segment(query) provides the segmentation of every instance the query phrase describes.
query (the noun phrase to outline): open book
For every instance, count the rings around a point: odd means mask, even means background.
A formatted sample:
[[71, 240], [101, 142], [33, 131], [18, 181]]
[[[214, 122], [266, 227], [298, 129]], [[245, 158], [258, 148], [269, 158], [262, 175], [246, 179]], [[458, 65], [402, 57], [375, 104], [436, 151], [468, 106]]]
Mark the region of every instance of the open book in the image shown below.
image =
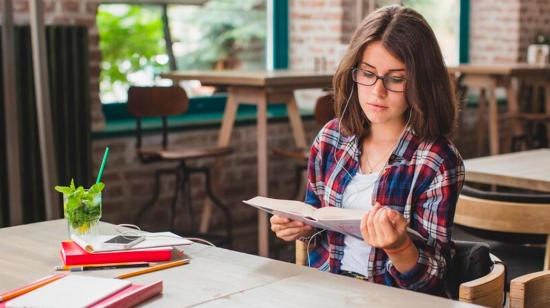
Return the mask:
[[[171, 232], [158, 232], [154, 233], [146, 232], [141, 233], [145, 236], [145, 240], [125, 250], [138, 250], [162, 247], [172, 247], [192, 244], [193, 242], [185, 238], [179, 236]], [[122, 249], [103, 247], [102, 245], [105, 241], [113, 237], [113, 235], [99, 235], [91, 240], [87, 241], [80, 237], [72, 234], [71, 239], [88, 252], [93, 253], [100, 252], [117, 251]]]
[[[316, 208], [306, 203], [300, 201], [277, 199], [258, 196], [242, 202], [269, 213], [294, 220], [301, 221], [318, 228], [337, 232], [363, 240], [360, 230], [361, 219], [367, 212], [366, 210], [338, 208], [336, 207], [328, 207]], [[424, 239], [417, 231], [407, 228], [407, 231], [412, 239], [417, 238]]]
[[294, 220], [301, 221], [317, 228], [334, 231], [362, 239], [360, 228], [360, 220], [367, 211], [363, 210], [336, 208], [338, 207], [330, 207], [316, 208], [303, 202], [292, 200], [286, 200], [269, 198], [258, 196], [242, 202], [267, 212], [273, 214]]

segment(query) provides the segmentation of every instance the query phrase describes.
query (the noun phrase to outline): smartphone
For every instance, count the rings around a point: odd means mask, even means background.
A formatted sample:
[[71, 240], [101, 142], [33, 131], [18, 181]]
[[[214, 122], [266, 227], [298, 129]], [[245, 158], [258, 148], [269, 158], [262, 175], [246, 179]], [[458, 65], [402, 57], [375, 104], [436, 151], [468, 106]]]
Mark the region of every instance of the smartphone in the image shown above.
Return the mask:
[[127, 249], [132, 247], [138, 243], [143, 241], [145, 238], [144, 236], [124, 235], [118, 235], [111, 238], [107, 240], [108, 241], [103, 242], [102, 247], [106, 248], [121, 249]]

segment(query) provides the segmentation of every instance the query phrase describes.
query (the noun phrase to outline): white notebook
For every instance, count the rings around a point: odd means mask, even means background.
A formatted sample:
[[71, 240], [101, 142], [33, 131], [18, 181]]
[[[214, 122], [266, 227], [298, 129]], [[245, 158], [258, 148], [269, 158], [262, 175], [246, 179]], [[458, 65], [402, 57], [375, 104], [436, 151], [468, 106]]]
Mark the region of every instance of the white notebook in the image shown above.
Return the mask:
[[[136, 250], [153, 248], [164, 247], [170, 247], [188, 245], [193, 243], [193, 242], [185, 238], [179, 236], [171, 232], [158, 232], [154, 233], [146, 232], [139, 233], [145, 236], [145, 240], [125, 250]], [[102, 244], [107, 240], [115, 236], [116, 235], [99, 235], [89, 242], [80, 237], [72, 234], [71, 239], [84, 249], [90, 253], [99, 252], [118, 251], [122, 249], [102, 247]]]
[[132, 282], [125, 280], [110, 278], [102, 278], [72, 274], [57, 280], [37, 289], [6, 302], [6, 307], [87, 307], [129, 286]]

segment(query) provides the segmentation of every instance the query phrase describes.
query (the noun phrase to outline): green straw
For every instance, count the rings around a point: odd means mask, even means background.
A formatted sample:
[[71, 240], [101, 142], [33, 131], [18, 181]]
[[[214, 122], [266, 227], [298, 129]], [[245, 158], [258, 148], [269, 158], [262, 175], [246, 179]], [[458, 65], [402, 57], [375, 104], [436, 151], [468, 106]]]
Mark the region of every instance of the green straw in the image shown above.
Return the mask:
[[109, 147], [106, 147], [102, 162], [99, 172], [97, 177], [96, 184], [100, 182], [104, 169], [108, 155], [109, 151]]

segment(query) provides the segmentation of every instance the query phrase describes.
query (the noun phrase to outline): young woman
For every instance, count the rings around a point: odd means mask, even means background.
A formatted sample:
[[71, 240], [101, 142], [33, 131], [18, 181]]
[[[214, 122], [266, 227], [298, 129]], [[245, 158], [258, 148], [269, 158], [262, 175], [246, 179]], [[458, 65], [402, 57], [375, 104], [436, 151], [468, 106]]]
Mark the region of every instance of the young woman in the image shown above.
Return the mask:
[[315, 244], [309, 246], [309, 265], [323, 270], [417, 291], [440, 295], [444, 294], [444, 275], [453, 254], [451, 231], [456, 202], [464, 181], [464, 165], [458, 152], [448, 138], [455, 126], [456, 101], [440, 49], [433, 32], [423, 17], [412, 9], [396, 6], [389, 6], [380, 9], [367, 16], [352, 37], [349, 47], [334, 76], [335, 106], [337, 118], [328, 123], [319, 133], [311, 149], [308, 166], [307, 203], [317, 207], [330, 206], [368, 210], [361, 222], [362, 240], [329, 231], [314, 230], [311, 226], [277, 216], [271, 218], [271, 228], [279, 238], [287, 241], [306, 240], [314, 234]]

